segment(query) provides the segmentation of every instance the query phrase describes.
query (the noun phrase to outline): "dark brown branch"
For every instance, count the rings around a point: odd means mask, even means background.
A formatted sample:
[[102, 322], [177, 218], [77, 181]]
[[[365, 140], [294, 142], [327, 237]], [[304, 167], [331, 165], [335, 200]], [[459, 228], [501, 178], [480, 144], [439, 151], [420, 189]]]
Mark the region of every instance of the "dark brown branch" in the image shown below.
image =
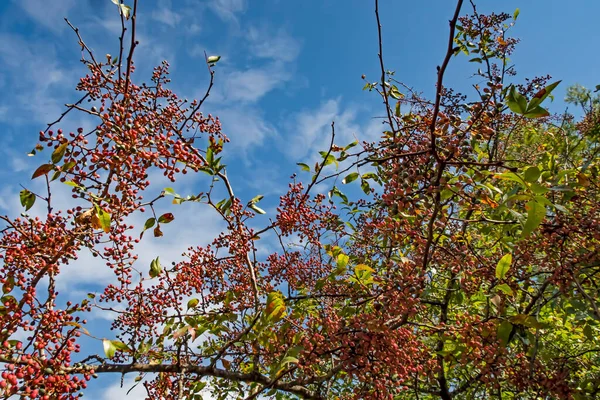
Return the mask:
[[237, 382], [252, 383], [258, 383], [265, 386], [269, 386], [275, 389], [297, 395], [304, 399], [323, 400], [322, 396], [315, 392], [310, 390], [303, 386], [292, 383], [280, 382], [263, 375], [256, 372], [246, 373], [235, 372], [217, 368], [196, 365], [158, 364], [148, 364], [137, 363], [133, 364], [104, 364], [96, 366], [89, 365], [82, 367], [64, 369], [68, 373], [75, 373], [88, 371], [93, 369], [97, 373], [119, 373], [123, 374], [135, 372], [150, 373], [181, 373], [184, 369], [186, 373], [225, 379]]
[[331, 122], [331, 139], [328, 151], [324, 157], [322, 162], [316, 170], [311, 182], [307, 188], [303, 197], [302, 201], [306, 201], [309, 195], [312, 188], [316, 183], [320, 174], [325, 167], [325, 163], [327, 159], [331, 153], [334, 145], [335, 133], [335, 122]]
[[382, 33], [382, 28], [380, 20], [379, 11], [379, 1], [375, 0], [375, 12], [377, 24], [378, 36], [378, 46], [379, 50], [378, 55], [381, 73], [381, 84], [383, 95], [384, 103], [386, 107], [388, 122], [390, 126], [390, 130], [395, 134], [395, 128], [394, 130], [393, 120], [390, 109], [386, 86], [386, 73], [384, 65], [383, 56]]
[[126, 78], [124, 92], [126, 96], [127, 93], [130, 80], [131, 70], [132, 63], [134, 51], [139, 42], [136, 39], [136, 28], [137, 8], [138, 0], [134, 0], [133, 11], [131, 17], [132, 22], [131, 23], [131, 40], [128, 57], [127, 56]]
[[457, 22], [463, 2], [463, 0], [458, 0], [453, 18], [449, 22], [450, 28], [447, 51], [441, 67], [438, 68], [436, 88], [436, 95], [431, 123], [430, 126], [431, 148], [436, 160], [439, 156], [437, 155], [435, 131], [436, 122], [440, 109], [443, 87], [443, 77], [450, 60], [454, 52], [454, 42], [455, 30]]

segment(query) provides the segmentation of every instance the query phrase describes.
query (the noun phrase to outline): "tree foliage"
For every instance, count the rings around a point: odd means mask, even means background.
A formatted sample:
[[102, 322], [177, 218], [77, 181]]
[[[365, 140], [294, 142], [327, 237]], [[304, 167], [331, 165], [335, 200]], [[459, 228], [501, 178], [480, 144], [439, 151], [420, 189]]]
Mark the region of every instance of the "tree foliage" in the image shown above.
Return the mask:
[[[307, 184], [294, 178], [267, 227], [252, 228], [262, 196], [245, 199], [236, 196], [227, 174], [227, 139], [217, 118], [200, 111], [212, 87], [219, 56], [206, 57], [210, 82], [203, 100], [186, 102], [168, 89], [168, 63], [156, 67], [148, 84], [135, 84], [133, 57], [137, 38], [127, 43], [122, 34], [117, 58], [97, 59], [75, 28], [88, 72], [76, 86], [83, 96], [41, 134], [33, 152], [46, 159], [31, 176], [46, 181], [46, 194], [23, 189], [19, 197], [26, 213], [36, 201], [45, 203], [46, 216], [0, 217], [5, 223], [0, 237], [3, 295], [0, 310], [0, 392], [5, 397], [76, 399], [88, 380], [100, 373], [136, 373], [151, 398], [198, 399], [208, 389], [218, 398], [400, 399], [544, 398], [585, 399], [600, 393], [599, 218], [598, 162], [600, 122], [597, 101], [585, 87], [569, 88], [567, 100], [583, 108], [583, 117], [551, 115], [546, 106], [559, 82], [543, 76], [519, 82], [509, 57], [519, 41], [508, 35], [519, 13], [480, 14], [474, 4], [468, 12], [459, 0], [450, 24], [447, 50], [437, 71], [435, 97], [427, 100], [384, 68], [379, 7], [376, 1], [381, 76], [364, 87], [381, 98], [385, 113], [381, 139], [373, 143], [337, 143], [333, 123], [330, 144], [314, 167], [300, 163]], [[146, 235], [163, 236], [161, 227], [178, 217], [177, 205], [188, 201], [213, 210], [227, 225], [211, 244], [186, 249], [180, 262], [162, 265], [159, 253], [149, 266], [138, 265], [136, 246]], [[83, 251], [90, 251], [113, 271], [115, 280], [100, 293], [59, 303], [55, 282]], [[78, 344], [81, 335], [97, 336], [85, 328], [87, 315], [91, 312], [116, 312], [110, 338], [99, 338], [105, 354], [96, 354]], [[155, 190], [148, 177], [158, 170], [174, 182], [181, 174], [201, 172], [211, 177], [211, 183], [192, 195], [181, 195], [172, 187]], [[476, 70], [472, 97], [452, 90], [443, 79], [447, 67], [455, 58], [467, 56]], [[94, 117], [95, 130], [67, 133], [55, 128], [66, 114], [77, 112]], [[66, 210], [54, 210], [51, 193], [57, 185], [69, 185], [76, 205]], [[130, 7], [114, 0], [124, 27], [135, 33], [137, 0]], [[262, 243], [269, 239], [281, 244], [280, 249], [265, 257], [257, 255]], [[144, 211], [152, 213], [143, 226], [131, 226], [129, 218]], [[154, 206], [168, 199], [174, 204], [171, 212], [158, 215]], [[314, 192], [317, 184], [329, 185], [329, 195]]]

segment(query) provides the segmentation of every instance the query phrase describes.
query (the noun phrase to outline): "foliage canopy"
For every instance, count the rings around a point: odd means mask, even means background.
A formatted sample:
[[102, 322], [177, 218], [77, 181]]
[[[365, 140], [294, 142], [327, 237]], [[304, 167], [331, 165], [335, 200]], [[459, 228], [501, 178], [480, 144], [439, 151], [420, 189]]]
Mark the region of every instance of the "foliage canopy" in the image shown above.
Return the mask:
[[[46, 216], [0, 217], [5, 224], [0, 237], [2, 298], [0, 309], [0, 393], [6, 398], [76, 399], [88, 380], [100, 373], [137, 373], [150, 398], [197, 399], [209, 390], [216, 398], [401, 399], [543, 398], [586, 399], [600, 393], [599, 227], [600, 207], [598, 183], [600, 119], [597, 97], [584, 87], [570, 87], [567, 100], [582, 108], [583, 118], [550, 114], [546, 107], [558, 82], [544, 76], [519, 82], [509, 57], [518, 41], [508, 35], [519, 13], [481, 15], [474, 5], [466, 15], [460, 0], [450, 23], [447, 51], [438, 69], [435, 97], [428, 101], [385, 69], [378, 8], [380, 78], [366, 81], [365, 89], [380, 96], [385, 112], [382, 137], [376, 142], [337, 143], [333, 123], [330, 144], [314, 167], [300, 163], [307, 185], [294, 178], [269, 224], [260, 229], [250, 227], [263, 197], [238, 198], [227, 176], [227, 142], [218, 118], [200, 112], [212, 87], [220, 56], [205, 57], [211, 80], [203, 99], [189, 103], [168, 90], [168, 63], [156, 67], [149, 84], [136, 84], [133, 63], [136, 35], [121, 36], [119, 56], [102, 60], [95, 57], [74, 27], [89, 71], [76, 87], [83, 97], [64, 112], [83, 112], [95, 119], [96, 129], [69, 133], [54, 129], [63, 116], [41, 133], [34, 151], [45, 159], [31, 178], [46, 180], [46, 194], [23, 189], [19, 196], [26, 213], [36, 201], [46, 203]], [[210, 245], [186, 249], [182, 261], [162, 266], [159, 253], [149, 266], [138, 266], [136, 246], [146, 235], [163, 236], [161, 227], [177, 218], [177, 205], [186, 202], [213, 209], [228, 226]], [[55, 282], [85, 249], [104, 261], [114, 273], [114, 283], [85, 299], [71, 298], [63, 307], [57, 298]], [[91, 312], [115, 312], [111, 338], [101, 339], [105, 354], [94, 354], [77, 344], [81, 335], [96, 336], [85, 328], [85, 318]], [[192, 195], [181, 195], [172, 187], [156, 191], [147, 177], [158, 170], [174, 182], [181, 174], [201, 172], [211, 177], [210, 184]], [[444, 82], [445, 71], [452, 59], [467, 56], [475, 67], [474, 97], [457, 93]], [[69, 185], [76, 205], [66, 210], [54, 210], [51, 193], [57, 185]], [[130, 7], [115, 0], [124, 27], [135, 31], [137, 0]], [[256, 253], [266, 239], [281, 243], [279, 250], [262, 258]], [[130, 225], [128, 218], [143, 211], [151, 213], [143, 227]], [[174, 205], [172, 212], [157, 214], [154, 207], [169, 198]], [[314, 193], [318, 184], [330, 187], [328, 194]]]

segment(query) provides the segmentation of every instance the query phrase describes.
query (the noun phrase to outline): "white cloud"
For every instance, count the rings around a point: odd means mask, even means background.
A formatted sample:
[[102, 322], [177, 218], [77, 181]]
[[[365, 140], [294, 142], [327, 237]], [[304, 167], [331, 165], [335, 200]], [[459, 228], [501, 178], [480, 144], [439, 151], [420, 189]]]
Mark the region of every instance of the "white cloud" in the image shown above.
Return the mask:
[[275, 63], [261, 68], [253, 68], [242, 71], [234, 71], [227, 74], [223, 79], [225, 91], [225, 100], [231, 101], [255, 102], [259, 100], [268, 93], [276, 88], [280, 87], [282, 84], [291, 79], [291, 75], [284, 67], [281, 63]]
[[[69, 71], [63, 65], [59, 65], [54, 49], [46, 43], [26, 40], [19, 36], [4, 33], [0, 33], [0, 62], [8, 76], [10, 90], [14, 93], [9, 102], [0, 106], [6, 109], [12, 123], [26, 121], [48, 122], [49, 119], [61, 114], [62, 107], [55, 99], [56, 91], [64, 91], [65, 87], [73, 87], [76, 82], [71, 79]], [[44, 68], [40, 68], [40, 60], [44, 60]]]
[[104, 394], [102, 400], [126, 399], [129, 400], [145, 400], [148, 396], [142, 381], [127, 394], [128, 391], [136, 384], [135, 379], [137, 375], [131, 374], [125, 377], [122, 386], [119, 378], [115, 379], [116, 382], [104, 390]]
[[301, 46], [299, 41], [292, 37], [282, 28], [276, 31], [268, 30], [264, 28], [260, 29], [253, 27], [248, 30], [247, 38], [250, 45], [249, 49], [252, 56], [261, 58], [265, 58], [285, 62], [292, 62], [297, 58], [300, 52]]
[[152, 12], [152, 18], [157, 21], [169, 26], [173, 28], [182, 20], [182, 16], [176, 12], [173, 11], [171, 1], [162, 1], [160, 7]]
[[[134, 378], [138, 375], [130, 374], [125, 377], [122, 386], [119, 378], [115, 378], [115, 383], [105, 389], [101, 400], [113, 400], [117, 399], [136, 400], [145, 400], [147, 397], [147, 393], [142, 383], [151, 379], [151, 377], [145, 379], [139, 382], [139, 383], [128, 395], [127, 393], [136, 383]], [[210, 383], [200, 392], [201, 398], [205, 400], [212, 400], [217, 399], [210, 394], [211, 387]]]
[[72, 7], [76, 4], [76, 0], [62, 0], [58, 1], [38, 0], [21, 0], [17, 2], [25, 12], [25, 13], [39, 24], [56, 33], [61, 31], [67, 26], [62, 19], [67, 16]]
[[191, 23], [185, 27], [186, 32], [189, 34], [199, 34], [202, 29], [200, 24], [196, 23]]
[[277, 136], [274, 127], [264, 120], [259, 109], [241, 106], [241, 107], [217, 109], [215, 114], [219, 116], [223, 126], [223, 132], [231, 139], [231, 143], [227, 145], [230, 151], [246, 156], [253, 150], [266, 144], [266, 141]]
[[[174, 213], [175, 220], [170, 223], [160, 226], [165, 236], [158, 238], [153, 237], [152, 230], [148, 230], [139, 244], [135, 245], [134, 253], [140, 255], [133, 267], [147, 275], [151, 260], [159, 256], [163, 265], [168, 265], [173, 261], [177, 262], [182, 259], [181, 254], [191, 246], [205, 245], [211, 242], [224, 228], [224, 224], [220, 216], [208, 206], [200, 203], [184, 203], [180, 205], [171, 205], [171, 199], [167, 197], [158, 202], [155, 208], [158, 216], [166, 212]], [[57, 280], [58, 287], [64, 290], [91, 284], [104, 286], [108, 283], [114, 283], [115, 279], [114, 273], [101, 259], [92, 257], [88, 251], [80, 253], [80, 259], [63, 269]], [[182, 197], [197, 193], [199, 184], [198, 179], [204, 177], [197, 174], [190, 174], [172, 184], [159, 172], [155, 171], [147, 178], [153, 183], [146, 192], [146, 197], [150, 198], [159, 193], [165, 187], [173, 187]], [[137, 213], [130, 217], [127, 222], [135, 227], [129, 234], [135, 237], [139, 235], [146, 220], [152, 216], [148, 211], [144, 213]], [[55, 201], [55, 208], [62, 209], [67, 208], [69, 199], [64, 197], [58, 197]]]
[[331, 139], [331, 123], [335, 121], [335, 131], [336, 135], [335, 144], [343, 146], [348, 144], [356, 139], [370, 141], [374, 140], [379, 136], [381, 131], [380, 124], [375, 120], [360, 121], [360, 114], [369, 115], [368, 111], [354, 106], [341, 107], [341, 98], [325, 100], [317, 109], [299, 112], [291, 118], [291, 122], [284, 122], [286, 136], [280, 136], [280, 147], [295, 159], [310, 160], [315, 161], [318, 157], [318, 151], [327, 150]]
[[243, 13], [246, 8], [246, 0], [210, 0], [209, 6], [221, 19], [227, 22], [232, 22], [237, 24], [238, 20], [237, 15]]

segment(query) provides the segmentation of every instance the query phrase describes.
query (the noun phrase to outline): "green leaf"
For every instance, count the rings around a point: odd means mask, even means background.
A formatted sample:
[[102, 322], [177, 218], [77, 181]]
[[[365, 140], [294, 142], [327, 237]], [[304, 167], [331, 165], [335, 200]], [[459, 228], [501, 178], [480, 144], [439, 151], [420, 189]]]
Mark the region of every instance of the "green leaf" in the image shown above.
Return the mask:
[[76, 162], [74, 161], [70, 161], [66, 163], [61, 167], [62, 172], [66, 172], [71, 170], [76, 164]]
[[199, 304], [199, 299], [195, 298], [191, 299], [190, 299], [187, 304], [187, 309], [194, 308]]
[[516, 20], [520, 13], [520, 9], [519, 8], [515, 8], [517, 9], [515, 10], [513, 15], [513, 19]]
[[338, 268], [341, 269], [346, 267], [349, 261], [349, 256], [348, 256], [344, 254], [340, 254], [337, 256], [336, 263]]
[[504, 284], [499, 285], [495, 288], [500, 291], [510, 296], [514, 295], [513, 294], [513, 292], [511, 288], [508, 284], [504, 283]]
[[282, 293], [277, 291], [275, 291], [268, 294], [266, 306], [265, 310], [266, 316], [267, 321], [277, 322], [284, 317], [286, 312], [286, 308]]
[[535, 166], [532, 166], [527, 169], [524, 174], [524, 180], [527, 182], [536, 182], [541, 174], [541, 172], [539, 168]]
[[361, 178], [366, 180], [368, 179], [372, 179], [377, 180], [378, 177], [376, 173], [372, 172], [368, 172], [364, 174], [363, 174]]
[[506, 275], [506, 274], [509, 270], [512, 263], [512, 254], [508, 253], [501, 258], [497, 265], [496, 270], [496, 278], [500, 280], [504, 279]]
[[55, 164], [59, 163], [62, 159], [64, 155], [69, 144], [69, 142], [65, 142], [58, 146], [54, 151], [51, 156], [52, 163]]
[[118, 350], [126, 352], [131, 352], [131, 350], [126, 344], [121, 341], [116, 340], [112, 340], [114, 341], [111, 341], [112, 345]]
[[221, 56], [210, 56], [207, 58], [207, 62], [210, 64], [213, 64], [217, 62], [221, 59]]
[[506, 173], [498, 174], [494, 175], [494, 178], [513, 181], [518, 183], [522, 186], [526, 186], [524, 184], [524, 180], [518, 175], [512, 172], [504, 172]]
[[534, 316], [532, 316], [525, 314], [516, 314], [518, 315], [511, 316], [510, 319], [513, 324], [518, 325], [522, 325], [527, 327], [539, 329], [544, 327], [544, 324], [540, 323]]
[[560, 80], [547, 86], [536, 93], [533, 97], [528, 106], [527, 112], [532, 111], [538, 107], [552, 92], [561, 82]]
[[536, 182], [535, 182], [531, 184], [530, 189], [533, 193], [537, 195], [541, 195], [546, 193], [550, 191], [548, 188]]
[[583, 332], [587, 339], [591, 341], [595, 341], [595, 336], [594, 336], [592, 327], [588, 324], [586, 324], [583, 329]]
[[392, 85], [392, 86], [389, 92], [389, 95], [393, 98], [397, 100], [399, 100], [403, 98], [404, 96], [398, 89], [395, 85]]
[[142, 238], [145, 231], [153, 227], [156, 221], [157, 220], [153, 217], [147, 219], [144, 225], [144, 228], [140, 234], [140, 239]]
[[153, 217], [147, 219], [144, 225], [144, 230], [148, 229], [154, 226], [156, 219]]
[[54, 170], [55, 166], [52, 164], [44, 164], [39, 167], [36, 170], [33, 174], [31, 179], [34, 179], [40, 176], [48, 174], [50, 171]]
[[116, 350], [116, 346], [113, 343], [113, 342], [107, 339], [103, 339], [103, 346], [105, 355], [109, 358], [113, 358], [115, 354]]
[[304, 171], [310, 172], [310, 168], [307, 164], [303, 163], [297, 163], [297, 165], [299, 165], [302, 169]]
[[51, 182], [59, 178], [61, 174], [61, 171], [57, 171], [59, 170], [55, 171], [51, 179], [50, 178], [50, 182]]
[[506, 103], [512, 112], [519, 114], [524, 114], [527, 109], [527, 99], [521, 94], [516, 90], [514, 86], [511, 86], [510, 90], [506, 98]]
[[549, 116], [550, 114], [547, 110], [540, 106], [538, 106], [533, 109], [523, 114], [526, 118], [540, 118]]
[[335, 163], [337, 167], [338, 163], [334, 155], [330, 154], [324, 159], [323, 166], [326, 166], [331, 164], [334, 163]]
[[343, 150], [346, 151], [350, 149], [351, 148], [352, 148], [359, 144], [358, 140], [355, 140], [352, 142], [346, 146], [345, 146]]
[[162, 190], [166, 193], [165, 194], [173, 195], [171, 196], [175, 196], [177, 195], [173, 188], [169, 187], [167, 187]]
[[214, 153], [211, 147], [207, 147], [209, 148], [206, 151], [206, 160], [207, 164], [211, 167], [213, 167], [214, 161]]
[[72, 181], [66, 181], [62, 183], [66, 184], [65, 185], [77, 188], [81, 188], [81, 186], [80, 186], [76, 183]]
[[526, 113], [527, 109], [527, 100], [524, 96], [517, 92], [515, 86], [512, 86], [506, 99], [508, 107], [515, 113], [522, 115]]
[[132, 10], [131, 7], [121, 3], [119, 0], [111, 0], [114, 4], [118, 6], [121, 14], [127, 19], [131, 18], [130, 17], [131, 11]]
[[230, 209], [232, 204], [232, 202], [231, 198], [223, 199], [223, 200], [217, 204], [217, 208], [219, 208], [223, 213], [228, 214], [230, 213]]
[[266, 214], [266, 212], [262, 209], [254, 204], [250, 204], [249, 207], [250, 208], [259, 214]]
[[502, 346], [505, 347], [507, 346], [510, 336], [511, 331], [512, 333], [513, 326], [510, 322], [506, 321], [503, 321], [498, 327], [497, 336], [500, 341]]
[[365, 194], [369, 195], [371, 193], [371, 189], [369, 184], [367, 180], [361, 180], [361, 188]]
[[159, 223], [163, 223], [167, 224], [173, 221], [174, 219], [174, 215], [171, 213], [166, 213], [162, 215], [161, 215], [158, 220]]
[[105, 234], [110, 232], [111, 219], [111, 215], [105, 211], [100, 207], [96, 205], [95, 206], [96, 212], [100, 225], [100, 227], [104, 230]]
[[526, 204], [526, 208], [528, 212], [527, 217], [522, 234], [522, 237], [528, 237], [541, 223], [545, 217], [546, 213], [546, 209], [544, 205], [541, 204], [535, 200], [531, 200]]
[[353, 172], [346, 176], [342, 181], [343, 184], [347, 184], [352, 182], [358, 178], [359, 176], [360, 175], [356, 172]]
[[20, 191], [20, 201], [22, 206], [25, 207], [25, 211], [28, 211], [34, 204], [36, 200], [36, 198], [35, 194], [26, 189]]
[[331, 198], [334, 196], [337, 196], [341, 198], [345, 204], [346, 202], [347, 204], [348, 200], [347, 196], [336, 187], [334, 186], [329, 192], [328, 194], [330, 199]]
[[299, 360], [295, 357], [291, 356], [287, 356], [283, 358], [280, 363], [280, 368], [282, 369], [287, 365], [292, 363], [295, 364], [299, 362]]
[[374, 272], [374, 269], [365, 264], [359, 264], [355, 266], [354, 271], [355, 275], [358, 275], [362, 273], [369, 273], [369, 274]]
[[159, 260], [159, 256], [157, 258], [152, 260], [151, 263], [150, 268], [150, 272], [149, 274], [151, 278], [154, 278], [158, 276], [162, 271], [162, 267]]
[[264, 197], [263, 195], [258, 195], [254, 197], [249, 201], [253, 204], [255, 204], [261, 201]]

